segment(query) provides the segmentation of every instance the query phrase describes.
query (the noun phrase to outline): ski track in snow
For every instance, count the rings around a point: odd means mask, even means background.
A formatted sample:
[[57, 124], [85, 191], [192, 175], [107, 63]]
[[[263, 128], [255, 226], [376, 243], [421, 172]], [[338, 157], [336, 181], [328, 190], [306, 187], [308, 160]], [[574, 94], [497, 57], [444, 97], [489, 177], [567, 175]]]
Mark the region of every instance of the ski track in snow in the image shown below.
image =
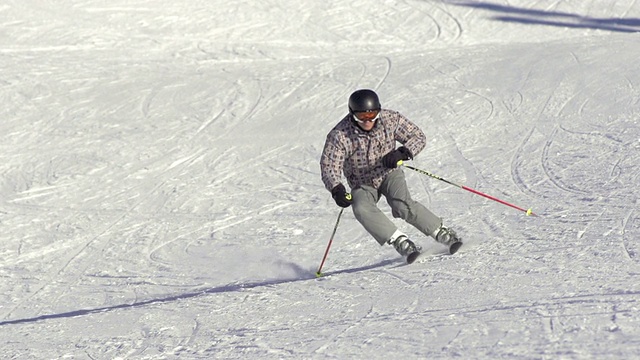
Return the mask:
[[[32, 0], [0, 4], [0, 102], [0, 291], [0, 329], [7, 358], [165, 359], [180, 358], [507, 358], [632, 358], [640, 352], [637, 277], [640, 273], [638, 195], [640, 73], [637, 69], [640, 6], [636, 0], [596, 1], [494, 1], [294, 2], [285, 0], [221, 2], [73, 1], [63, 4]], [[396, 223], [425, 248], [425, 256], [407, 267], [391, 248], [377, 246], [348, 211], [344, 212], [321, 278], [314, 278], [338, 211], [321, 183], [318, 162], [325, 135], [345, 113], [347, 95], [361, 86], [378, 90], [385, 106], [401, 111], [425, 130], [429, 145], [413, 162], [415, 166], [536, 212], [536, 218], [408, 170], [407, 179], [415, 199], [426, 204], [459, 232], [467, 244], [454, 256], [441, 255], [443, 248], [396, 219]]]

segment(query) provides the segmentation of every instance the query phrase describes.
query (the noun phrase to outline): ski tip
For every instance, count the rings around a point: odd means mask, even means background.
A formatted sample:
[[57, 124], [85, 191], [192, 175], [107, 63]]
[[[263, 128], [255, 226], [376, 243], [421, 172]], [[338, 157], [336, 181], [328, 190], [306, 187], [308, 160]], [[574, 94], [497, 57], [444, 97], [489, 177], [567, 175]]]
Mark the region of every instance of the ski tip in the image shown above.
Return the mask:
[[458, 241], [458, 242], [453, 243], [449, 248], [449, 253], [452, 255], [456, 253], [461, 247], [463, 244], [463, 243]]

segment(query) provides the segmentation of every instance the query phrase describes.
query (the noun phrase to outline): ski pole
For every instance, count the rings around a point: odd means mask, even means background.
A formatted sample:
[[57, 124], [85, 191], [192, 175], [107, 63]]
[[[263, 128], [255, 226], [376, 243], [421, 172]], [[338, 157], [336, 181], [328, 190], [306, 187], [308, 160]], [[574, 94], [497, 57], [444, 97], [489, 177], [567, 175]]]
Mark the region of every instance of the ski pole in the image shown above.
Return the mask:
[[527, 209], [522, 208], [507, 202], [481, 192], [463, 185], [457, 184], [438, 176], [423, 170], [407, 165], [403, 164], [402, 159], [398, 163], [399, 167], [401, 165], [406, 167], [417, 172], [428, 176], [473, 193], [484, 197], [497, 202], [511, 207], [521, 211], [525, 212], [527, 216], [538, 216], [534, 213], [533, 213], [531, 208]]
[[338, 216], [331, 236], [325, 252], [321, 263], [316, 273], [315, 272], [316, 277], [320, 277], [324, 274], [321, 273], [322, 268], [324, 264], [330, 249], [334, 237], [338, 227], [339, 222], [344, 210], [344, 208], [343, 207], [340, 211]]

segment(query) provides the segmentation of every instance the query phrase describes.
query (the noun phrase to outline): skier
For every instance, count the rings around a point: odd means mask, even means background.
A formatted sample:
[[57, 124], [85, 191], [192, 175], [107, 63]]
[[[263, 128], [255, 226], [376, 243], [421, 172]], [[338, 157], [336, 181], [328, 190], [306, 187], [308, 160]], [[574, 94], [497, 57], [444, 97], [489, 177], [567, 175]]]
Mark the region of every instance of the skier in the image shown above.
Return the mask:
[[[331, 130], [327, 136], [320, 162], [322, 181], [331, 194], [337, 205], [344, 208], [351, 206], [355, 217], [380, 245], [388, 244], [393, 245], [397, 252], [411, 262], [416, 258], [419, 251], [415, 244], [378, 208], [377, 203], [383, 194], [391, 208], [393, 217], [403, 219], [423, 233], [450, 247], [450, 253], [455, 252], [462, 243], [454, 231], [444, 226], [441, 219], [420, 203], [411, 199], [403, 170], [398, 168], [399, 162], [412, 159], [426, 146], [426, 137], [419, 127], [397, 111], [382, 108], [378, 96], [373, 90], [361, 89], [352, 93], [348, 102], [349, 113]], [[351, 190], [349, 194], [342, 181], [343, 172]], [[400, 147], [396, 149], [396, 142], [402, 143]]]

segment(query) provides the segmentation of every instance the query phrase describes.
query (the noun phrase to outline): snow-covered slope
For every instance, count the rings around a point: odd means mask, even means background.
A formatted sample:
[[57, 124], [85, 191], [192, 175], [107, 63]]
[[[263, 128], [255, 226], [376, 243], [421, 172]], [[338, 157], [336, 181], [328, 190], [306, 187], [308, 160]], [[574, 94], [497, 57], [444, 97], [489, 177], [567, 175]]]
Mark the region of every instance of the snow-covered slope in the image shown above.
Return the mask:
[[[640, 4], [634, 0], [482, 1], [233, 1], [9, 0], [0, 5], [0, 332], [4, 357], [13, 359], [336, 358], [631, 358], [640, 356], [640, 244], [639, 181], [640, 151]], [[400, 111], [422, 127], [429, 144], [411, 165], [535, 211], [534, 217], [406, 169], [413, 197], [427, 205], [462, 235], [468, 245], [453, 257], [436, 256], [443, 249], [404, 223], [397, 223], [430, 253], [422, 263], [405, 266], [391, 247], [378, 247], [347, 210], [342, 218], [320, 280], [314, 278], [339, 211], [320, 181], [318, 160], [326, 134], [345, 113], [349, 93], [363, 87], [377, 90], [385, 107]]]

